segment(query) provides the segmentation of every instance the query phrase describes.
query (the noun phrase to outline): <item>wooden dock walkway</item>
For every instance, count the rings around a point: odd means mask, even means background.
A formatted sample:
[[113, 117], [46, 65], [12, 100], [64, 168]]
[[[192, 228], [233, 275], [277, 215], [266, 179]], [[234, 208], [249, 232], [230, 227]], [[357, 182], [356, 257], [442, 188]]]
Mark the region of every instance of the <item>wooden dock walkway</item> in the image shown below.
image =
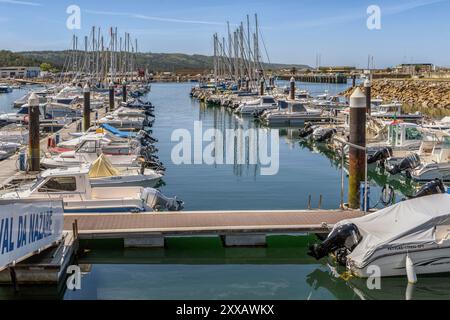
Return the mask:
[[239, 246], [264, 245], [266, 236], [271, 234], [328, 233], [335, 223], [344, 220], [362, 216], [361, 211], [323, 210], [305, 210], [303, 211], [223, 211], [201, 212], [157, 213], [117, 214], [92, 214], [66, 215], [64, 221], [64, 230], [71, 230], [75, 220], [78, 226], [78, 235], [80, 239], [123, 239], [125, 247], [164, 247], [164, 237], [207, 236], [222, 236], [226, 246]]

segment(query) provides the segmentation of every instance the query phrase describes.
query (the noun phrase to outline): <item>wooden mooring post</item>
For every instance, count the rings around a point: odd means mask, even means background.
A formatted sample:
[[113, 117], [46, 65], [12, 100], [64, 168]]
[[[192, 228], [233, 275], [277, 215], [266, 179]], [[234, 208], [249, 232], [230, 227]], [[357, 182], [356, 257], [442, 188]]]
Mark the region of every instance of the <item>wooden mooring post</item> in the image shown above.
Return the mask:
[[90, 128], [91, 124], [90, 116], [91, 114], [90, 92], [90, 88], [88, 84], [87, 83], [83, 89], [84, 97], [83, 122], [83, 131], [86, 132]]
[[350, 98], [350, 136], [349, 143], [360, 148], [356, 148], [350, 145], [349, 154], [349, 188], [348, 195], [349, 207], [352, 209], [358, 209], [360, 206], [360, 183], [365, 180], [366, 156], [364, 149], [366, 146], [366, 97], [362, 91], [357, 86]]
[[29, 170], [32, 172], [36, 172], [40, 171], [40, 136], [39, 105], [39, 99], [34, 92], [30, 96], [28, 101], [29, 107], [29, 148], [28, 146], [29, 154], [29, 160], [30, 166]]

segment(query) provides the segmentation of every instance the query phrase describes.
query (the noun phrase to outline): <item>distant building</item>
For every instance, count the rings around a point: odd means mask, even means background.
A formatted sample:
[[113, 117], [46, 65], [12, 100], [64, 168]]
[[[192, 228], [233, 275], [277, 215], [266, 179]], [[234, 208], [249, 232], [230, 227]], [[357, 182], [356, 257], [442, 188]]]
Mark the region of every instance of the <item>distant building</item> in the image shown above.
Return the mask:
[[40, 67], [0, 67], [0, 78], [14, 78], [18, 79], [29, 78], [36, 78], [40, 76], [40, 71], [41, 73]]
[[348, 73], [352, 72], [356, 70], [356, 68], [352, 66], [323, 66], [319, 68], [319, 71], [323, 72], [334, 73]]
[[429, 63], [413, 63], [409, 64], [402, 64], [398, 66], [395, 68], [398, 74], [399, 73], [413, 74], [422, 73], [428, 73], [434, 71], [434, 65]]

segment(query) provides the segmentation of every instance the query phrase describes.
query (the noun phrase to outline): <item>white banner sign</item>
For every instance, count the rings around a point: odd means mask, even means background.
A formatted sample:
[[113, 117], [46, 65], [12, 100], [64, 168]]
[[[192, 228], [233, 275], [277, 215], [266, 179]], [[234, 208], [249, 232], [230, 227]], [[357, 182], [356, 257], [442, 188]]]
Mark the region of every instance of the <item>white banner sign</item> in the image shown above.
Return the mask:
[[22, 202], [19, 200], [12, 204], [4, 204], [0, 203], [0, 271], [14, 262], [18, 262], [40, 249], [44, 249], [62, 238], [63, 222], [63, 210], [62, 201], [35, 201], [31, 203]]

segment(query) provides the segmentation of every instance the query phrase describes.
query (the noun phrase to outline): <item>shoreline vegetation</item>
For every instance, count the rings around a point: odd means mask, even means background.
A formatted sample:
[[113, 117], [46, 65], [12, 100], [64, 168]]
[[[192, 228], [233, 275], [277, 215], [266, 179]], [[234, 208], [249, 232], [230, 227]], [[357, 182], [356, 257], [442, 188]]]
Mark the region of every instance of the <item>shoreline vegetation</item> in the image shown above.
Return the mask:
[[[213, 68], [213, 57], [204, 55], [194, 54], [193, 55], [178, 53], [136, 53], [136, 64], [138, 68], [146, 69], [150, 72], [157, 72], [188, 73], [192, 74], [197, 73], [202, 73]], [[19, 66], [36, 66], [44, 63], [48, 63], [61, 71], [69, 60], [70, 56], [74, 54], [73, 50], [53, 51], [34, 51], [14, 52], [2, 50], [0, 53], [0, 67]], [[268, 63], [263, 66], [268, 70], [290, 69], [293, 68], [298, 69], [311, 68], [307, 65], [295, 64]], [[79, 54], [84, 54], [84, 51], [79, 51]]]

